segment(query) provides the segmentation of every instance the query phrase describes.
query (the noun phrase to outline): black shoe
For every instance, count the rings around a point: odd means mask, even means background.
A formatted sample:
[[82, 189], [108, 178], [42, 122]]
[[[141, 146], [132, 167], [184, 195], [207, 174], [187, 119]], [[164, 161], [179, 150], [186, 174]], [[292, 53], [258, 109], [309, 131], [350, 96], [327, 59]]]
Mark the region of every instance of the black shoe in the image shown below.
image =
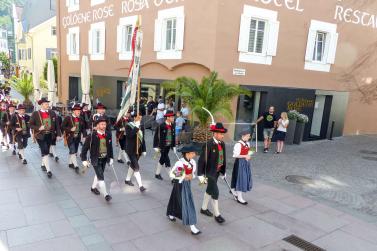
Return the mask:
[[41, 167], [42, 171], [47, 171], [46, 167], [43, 165]]
[[205, 215], [209, 217], [212, 217], [213, 216], [213, 212], [212, 214], [208, 209], [204, 210], [202, 209], [201, 208], [200, 213]]
[[163, 180], [162, 176], [159, 174], [157, 175], [156, 173], [155, 177], [156, 179]]
[[78, 166], [77, 165], [75, 168], [74, 166], [74, 168], [75, 171], [78, 175], [80, 170]]
[[51, 153], [49, 153], [49, 157], [53, 157], [53, 154]]
[[117, 162], [123, 164], [124, 164], [124, 161], [122, 159], [118, 159]]
[[105, 199], [108, 203], [112, 198], [110, 195], [106, 195], [105, 198]]
[[1, 142], [1, 146], [4, 146], [4, 142]]
[[16, 155], [16, 151], [14, 149], [12, 153], [14, 155]]
[[8, 151], [10, 148], [8, 144], [6, 148]]
[[125, 184], [130, 186], [134, 186], [134, 184], [130, 181], [125, 180]]
[[225, 222], [225, 219], [220, 215], [216, 217], [215, 218], [216, 222], [217, 222], [221, 224]]
[[249, 204], [247, 203], [249, 202], [244, 201], [246, 202], [242, 202], [237, 199], [236, 201], [240, 204], [245, 205]]
[[50, 178], [52, 177], [52, 173], [50, 172], [51, 171], [47, 172], [47, 177]]
[[129, 161], [128, 160], [126, 164], [129, 166], [131, 165], [131, 162]]
[[57, 157], [55, 157], [55, 161], [58, 162], [59, 160], [59, 158]]
[[192, 236], [193, 235], [197, 235], [201, 234], [201, 231], [196, 232], [196, 233], [191, 231]]
[[142, 186], [138, 189], [140, 189], [140, 192], [145, 192], [147, 189], [144, 187]]
[[68, 168], [74, 169], [74, 165], [72, 164], [67, 165], [70, 167]]
[[100, 193], [98, 189], [96, 188], [92, 189], [94, 188], [91, 188], [91, 192], [95, 194], [96, 195], [100, 195]]
[[23, 159], [22, 158], [21, 154], [18, 154], [19, 159]]
[[22, 162], [23, 164], [27, 164], [27, 160], [25, 158]]

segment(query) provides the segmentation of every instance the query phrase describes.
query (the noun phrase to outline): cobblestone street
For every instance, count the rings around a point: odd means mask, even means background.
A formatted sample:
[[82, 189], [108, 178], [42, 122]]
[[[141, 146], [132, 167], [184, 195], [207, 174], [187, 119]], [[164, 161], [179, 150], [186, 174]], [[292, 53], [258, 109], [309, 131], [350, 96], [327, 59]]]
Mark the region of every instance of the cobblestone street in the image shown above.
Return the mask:
[[[254, 163], [254, 187], [252, 192], [247, 194], [249, 205], [245, 207], [234, 202], [223, 183], [220, 183], [220, 209], [227, 222], [221, 227], [212, 219], [198, 214], [198, 225], [203, 233], [197, 237], [193, 237], [187, 228], [183, 227], [180, 222], [172, 223], [165, 217], [166, 207], [172, 186], [167, 179], [161, 182], [154, 179], [154, 161], [151, 157], [142, 159], [142, 174], [147, 191], [144, 195], [135, 188], [125, 187], [118, 190], [111, 168], [104, 173], [113, 197], [112, 203], [107, 204], [103, 198], [91, 194], [90, 187], [92, 181], [93, 169], [82, 177], [68, 169], [66, 159], [67, 154], [60, 141], [58, 149], [61, 159], [59, 163], [53, 163], [53, 179], [48, 179], [40, 169], [40, 159], [37, 145], [31, 144], [27, 152], [28, 165], [24, 166], [9, 152], [3, 152], [0, 156], [0, 231], [1, 241], [0, 250], [20, 251], [25, 250], [74, 250], [193, 250], [301, 250], [281, 240], [289, 235], [294, 234], [327, 250], [377, 250], [377, 227], [362, 220], [352, 210], [348, 213], [343, 211], [349, 206], [338, 209], [326, 205], [332, 198], [341, 198], [336, 193], [345, 193], [345, 189], [334, 192], [332, 197], [326, 194], [324, 187], [320, 192], [313, 188], [294, 186], [284, 181], [284, 177], [289, 174], [297, 174], [319, 179], [314, 174], [321, 172], [324, 177], [329, 177], [351, 190], [357, 183], [352, 183], [345, 177], [362, 177], [361, 169], [370, 173], [369, 177], [373, 177], [372, 169], [374, 161], [357, 159], [359, 149], [354, 147], [354, 155], [348, 159], [336, 160], [324, 156], [332, 154], [328, 148], [336, 144], [346, 147], [355, 138], [345, 138], [330, 142], [316, 142], [287, 148], [288, 153], [279, 156], [257, 155]], [[352, 194], [372, 193], [374, 187], [360, 178], [356, 181], [361, 185]], [[195, 180], [193, 187], [197, 211], [200, 207], [204, 190]], [[116, 163], [116, 169], [119, 177], [125, 177], [125, 168]], [[353, 171], [349, 162], [358, 163], [368, 163], [368, 165], [357, 165], [357, 170]], [[323, 156], [316, 158], [314, 152], [321, 148]], [[346, 163], [344, 168], [337, 166], [332, 170], [333, 163]], [[308, 158], [307, 153], [312, 158], [311, 162], [298, 164]], [[325, 162], [319, 165], [314, 163], [318, 158]], [[361, 141], [360, 148], [371, 150], [369, 146], [364, 146]], [[365, 215], [373, 215], [369, 211], [359, 210]], [[360, 137], [367, 144], [372, 139]], [[340, 156], [348, 156], [349, 152], [344, 151]], [[308, 169], [313, 168], [312, 173], [306, 172], [303, 168]], [[317, 201], [323, 199], [324, 204]], [[285, 165], [279, 166], [279, 161]]]

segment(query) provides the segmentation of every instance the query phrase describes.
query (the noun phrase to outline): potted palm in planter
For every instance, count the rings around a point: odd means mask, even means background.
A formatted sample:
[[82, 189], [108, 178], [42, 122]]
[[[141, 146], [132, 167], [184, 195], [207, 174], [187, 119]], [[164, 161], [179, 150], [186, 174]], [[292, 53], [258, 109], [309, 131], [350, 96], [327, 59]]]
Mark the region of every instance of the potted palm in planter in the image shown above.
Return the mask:
[[163, 87], [169, 91], [167, 96], [177, 95], [183, 99], [188, 105], [194, 116], [193, 117], [197, 122], [193, 130], [193, 142], [203, 144], [212, 137], [212, 135], [209, 130], [210, 117], [208, 113], [201, 108], [204, 107], [208, 109], [213, 115], [220, 114], [228, 119], [232, 119], [233, 115], [232, 116], [231, 102], [233, 98], [242, 94], [251, 95], [251, 91], [238, 86], [239, 85], [230, 84], [219, 78], [217, 72], [213, 72], [207, 77], [203, 77], [200, 83], [191, 78], [181, 77], [173, 81], [164, 82]]
[[309, 119], [307, 115], [303, 114], [299, 114], [297, 118], [296, 129], [295, 128], [294, 144], [301, 144], [303, 137], [305, 126], [309, 121]]
[[34, 107], [31, 100], [30, 101], [30, 96], [33, 94], [34, 88], [31, 75], [25, 72], [23, 72], [20, 77], [13, 76], [10, 81], [11, 87], [20, 94], [24, 97], [24, 99], [23, 103], [25, 106], [28, 113], [32, 112]]
[[287, 130], [286, 138], [285, 143], [289, 145], [292, 145], [294, 140], [296, 125], [299, 114], [296, 110], [290, 110], [289, 112], [288, 110], [288, 114], [289, 124]]

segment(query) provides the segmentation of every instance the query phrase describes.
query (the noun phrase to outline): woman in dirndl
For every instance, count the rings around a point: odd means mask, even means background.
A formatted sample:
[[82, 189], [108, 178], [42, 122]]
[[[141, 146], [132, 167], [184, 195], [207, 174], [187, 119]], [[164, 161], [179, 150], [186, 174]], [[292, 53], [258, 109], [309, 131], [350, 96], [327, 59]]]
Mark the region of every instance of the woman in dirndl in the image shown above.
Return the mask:
[[176, 162], [174, 166], [170, 172], [170, 176], [172, 180], [173, 185], [173, 189], [170, 197], [169, 202], [167, 209], [167, 214], [168, 218], [172, 221], [176, 221], [176, 217], [177, 218], [182, 220], [183, 225], [189, 225], [193, 235], [197, 235], [201, 233], [201, 231], [195, 227], [197, 220], [195, 207], [191, 189], [191, 180], [195, 177], [196, 165], [194, 158], [198, 150], [194, 145], [185, 146], [179, 150], [182, 154], [182, 158]]
[[252, 186], [251, 158], [250, 149], [250, 142], [251, 134], [250, 130], [246, 129], [241, 132], [241, 138], [235, 145], [233, 151], [233, 157], [236, 159], [233, 168], [231, 186], [233, 194], [235, 194], [237, 202], [243, 205], [249, 204], [243, 199], [243, 194], [251, 190]]

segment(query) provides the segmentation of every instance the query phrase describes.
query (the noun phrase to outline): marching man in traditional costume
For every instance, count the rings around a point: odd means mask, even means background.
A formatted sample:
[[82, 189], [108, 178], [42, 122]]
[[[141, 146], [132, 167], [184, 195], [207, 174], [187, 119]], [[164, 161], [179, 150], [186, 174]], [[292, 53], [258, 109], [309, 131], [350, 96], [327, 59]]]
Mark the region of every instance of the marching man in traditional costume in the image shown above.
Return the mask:
[[106, 119], [107, 123], [106, 131], [107, 130], [110, 134], [111, 130], [111, 124], [109, 119], [106, 114], [106, 109], [107, 109], [105, 105], [101, 103], [97, 103], [96, 107], [95, 108], [97, 112], [92, 116], [90, 124], [91, 124], [91, 130], [95, 129], [95, 126], [96, 122], [99, 118]]
[[167, 209], [167, 215], [171, 221], [176, 221], [176, 218], [181, 219], [183, 224], [190, 226], [191, 232], [193, 235], [197, 235], [202, 232], [196, 228], [197, 220], [195, 207], [192, 193], [191, 188], [191, 182], [195, 177], [196, 167], [197, 169], [196, 163], [194, 159], [198, 150], [193, 145], [189, 145], [185, 146], [179, 150], [183, 155], [181, 159], [176, 162], [174, 166], [170, 172], [170, 177], [173, 183], [173, 189], [170, 197], [169, 202]]
[[3, 119], [3, 118], [7, 112], [7, 108], [5, 100], [1, 100], [0, 109], [0, 121], [1, 137], [1, 145], [4, 146], [8, 146], [8, 136], [6, 132], [6, 125], [2, 123]]
[[208, 204], [211, 199], [214, 212], [215, 220], [220, 224], [225, 222], [225, 220], [221, 215], [219, 209], [219, 205], [218, 201], [219, 195], [219, 191], [217, 183], [219, 177], [225, 180], [226, 176], [226, 156], [225, 143], [222, 141], [227, 130], [222, 123], [216, 123], [215, 125], [211, 125], [210, 131], [213, 132], [213, 138], [207, 142], [204, 146], [198, 162], [198, 177], [201, 183], [205, 183], [207, 178], [207, 188], [204, 197], [203, 203], [200, 212], [205, 215], [211, 217], [213, 216], [213, 213], [208, 210]]
[[130, 120], [131, 116], [131, 112], [130, 110], [118, 121], [117, 121], [115, 125], [116, 133], [117, 144], [119, 144], [119, 149], [117, 161], [119, 163], [124, 163], [122, 156], [126, 161], [127, 165], [131, 164], [130, 163], [129, 159], [126, 153], [126, 136], [125, 131], [126, 133], [126, 127]]
[[132, 174], [134, 175], [139, 187], [140, 191], [143, 192], [146, 190], [142, 183], [140, 172], [140, 167], [138, 161], [141, 155], [146, 156], [146, 147], [144, 139], [144, 131], [141, 127], [141, 122], [142, 116], [136, 116], [134, 120], [126, 124], [125, 131], [126, 139], [125, 141], [126, 145], [125, 147], [127, 156], [129, 157], [130, 163], [128, 170], [127, 176], [125, 182], [126, 185], [135, 186], [131, 181]]
[[81, 118], [85, 123], [85, 128], [87, 131], [91, 129], [91, 123], [90, 125], [91, 117], [91, 111], [89, 109], [89, 105], [85, 103], [82, 103], [82, 107], [81, 114], [80, 113]]
[[113, 198], [107, 193], [106, 186], [104, 179], [104, 173], [106, 164], [113, 165], [113, 154], [112, 139], [112, 135], [106, 131], [107, 123], [107, 118], [103, 117], [96, 118], [95, 126], [96, 129], [87, 137], [83, 146], [81, 154], [81, 158], [83, 162], [84, 167], [87, 168], [89, 164], [87, 155], [89, 151], [89, 156], [90, 162], [94, 169], [95, 175], [93, 183], [90, 191], [96, 195], [102, 194], [105, 198], [106, 201], [109, 201]]
[[27, 160], [26, 160], [24, 151], [26, 148], [28, 143], [28, 139], [30, 136], [30, 129], [29, 124], [30, 116], [26, 114], [25, 113], [25, 108], [23, 104], [19, 104], [17, 107], [18, 112], [13, 115], [11, 119], [11, 127], [14, 132], [15, 137], [15, 141], [17, 142], [18, 153], [19, 157], [22, 161], [23, 164], [27, 164]]
[[42, 159], [42, 163], [41, 167], [43, 171], [47, 171], [48, 178], [52, 178], [52, 174], [49, 163], [49, 159], [48, 157], [52, 140], [55, 135], [59, 138], [61, 137], [61, 133], [56, 113], [49, 109], [49, 101], [45, 98], [40, 99], [37, 104], [41, 106], [39, 111], [34, 111], [31, 116], [30, 121], [30, 127], [33, 131], [33, 135], [37, 142], [40, 148], [41, 152]]
[[247, 129], [241, 132], [241, 139], [235, 145], [233, 151], [233, 158], [236, 158], [232, 174], [231, 188], [233, 193], [237, 196], [237, 202], [243, 205], [249, 204], [243, 198], [242, 194], [251, 190], [252, 186], [251, 173], [251, 164], [250, 144], [249, 142], [251, 137], [251, 132]]
[[[57, 162], [59, 161], [59, 157], [57, 155], [56, 151], [57, 135], [53, 133], [51, 143], [49, 156], [55, 158], [53, 159]], [[52, 109], [51, 109], [56, 115], [57, 122], [59, 126], [59, 128], [61, 128], [62, 122], [62, 117], [61, 115], [58, 107], [52, 107]]]
[[74, 169], [78, 174], [79, 168], [76, 157], [78, 150], [79, 145], [81, 141], [81, 136], [87, 137], [86, 136], [85, 122], [81, 119], [80, 115], [81, 111], [81, 104], [75, 104], [72, 108], [72, 114], [64, 118], [62, 125], [62, 130], [64, 133], [64, 140], [69, 149], [69, 168]]
[[153, 147], [156, 152], [160, 152], [160, 157], [159, 161], [157, 165], [155, 176], [156, 179], [163, 180], [161, 174], [161, 170], [164, 165], [170, 173], [171, 162], [170, 164], [169, 152], [171, 148], [176, 154], [175, 139], [174, 113], [168, 110], [164, 116], [166, 118], [165, 122], [160, 125], [155, 133]]
[[13, 149], [12, 154], [15, 155], [16, 155], [16, 148], [13, 135], [13, 131], [11, 128], [11, 118], [15, 113], [15, 105], [12, 103], [11, 102], [8, 106], [8, 111], [6, 111], [2, 118], [2, 124], [5, 125], [5, 132], [8, 137], [9, 141], [9, 145], [7, 145], [8, 150], [9, 148]]

